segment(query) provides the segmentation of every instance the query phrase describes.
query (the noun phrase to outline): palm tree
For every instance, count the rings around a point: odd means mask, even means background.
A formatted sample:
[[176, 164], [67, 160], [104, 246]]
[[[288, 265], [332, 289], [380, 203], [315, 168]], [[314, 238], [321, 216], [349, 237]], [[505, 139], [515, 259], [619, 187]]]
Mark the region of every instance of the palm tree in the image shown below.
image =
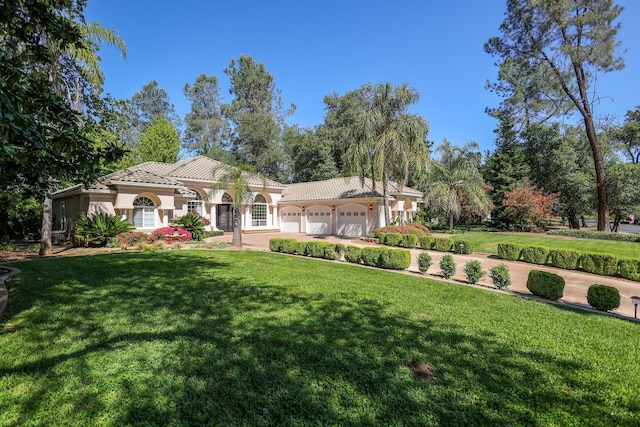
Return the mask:
[[473, 210], [484, 216], [490, 212], [491, 201], [485, 190], [483, 179], [479, 170], [481, 157], [477, 143], [473, 142], [468, 143], [462, 147], [453, 146], [446, 138], [436, 151], [439, 155], [437, 161], [432, 161], [428, 172], [425, 177], [425, 200], [429, 207], [445, 215], [449, 220], [449, 228], [453, 229], [455, 220], [459, 218], [462, 210], [462, 200], [464, 199]]
[[219, 166], [213, 170], [213, 179], [217, 182], [212, 189], [220, 191], [227, 191], [232, 194], [233, 200], [231, 204], [233, 221], [233, 230], [232, 245], [238, 247], [242, 247], [241, 219], [242, 217], [242, 207], [253, 203], [254, 196], [252, 188], [257, 186], [250, 183], [257, 178], [260, 181], [262, 188], [260, 192], [266, 187], [266, 177], [260, 174], [256, 174], [251, 166], [246, 164], [242, 164], [234, 167], [225, 165]]
[[374, 86], [366, 85], [361, 89], [366, 99], [366, 106], [355, 122], [352, 141], [346, 150], [345, 172], [358, 174], [362, 183], [368, 175], [373, 181], [372, 191], [375, 191], [376, 181], [380, 181], [383, 189], [384, 217], [386, 226], [390, 223], [388, 184], [392, 179], [398, 182], [401, 189], [406, 183], [411, 166], [423, 171], [429, 158], [429, 153], [426, 137], [429, 128], [423, 117], [408, 112], [408, 107], [418, 101], [418, 93], [406, 84], [395, 87], [388, 83]]

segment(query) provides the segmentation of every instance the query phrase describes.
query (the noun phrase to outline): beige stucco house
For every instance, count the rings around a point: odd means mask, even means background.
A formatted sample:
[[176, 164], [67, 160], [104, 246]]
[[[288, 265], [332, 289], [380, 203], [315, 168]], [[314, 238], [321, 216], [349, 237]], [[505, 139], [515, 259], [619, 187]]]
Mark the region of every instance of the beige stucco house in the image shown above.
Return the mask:
[[[231, 205], [234, 195], [231, 191], [214, 190], [217, 180], [230, 166], [203, 156], [199, 156], [171, 164], [148, 162], [103, 176], [87, 188], [80, 185], [61, 190], [53, 194], [54, 221], [58, 222], [65, 218], [76, 219], [83, 212], [89, 214], [100, 212], [120, 215], [132, 223], [137, 230], [150, 232], [157, 228], [168, 225], [172, 218], [181, 216], [193, 210], [209, 220], [209, 229], [228, 231], [232, 230]], [[377, 183], [374, 190], [370, 179], [363, 182], [357, 177], [337, 178], [321, 181], [285, 185], [271, 180], [263, 182], [258, 176], [247, 174], [246, 179], [253, 193], [253, 199], [244, 203], [242, 209], [242, 232], [281, 231], [320, 235], [362, 236], [385, 224], [381, 183]], [[423, 194], [406, 186], [400, 190], [395, 183], [389, 183], [391, 218], [409, 220], [417, 210], [417, 203]]]

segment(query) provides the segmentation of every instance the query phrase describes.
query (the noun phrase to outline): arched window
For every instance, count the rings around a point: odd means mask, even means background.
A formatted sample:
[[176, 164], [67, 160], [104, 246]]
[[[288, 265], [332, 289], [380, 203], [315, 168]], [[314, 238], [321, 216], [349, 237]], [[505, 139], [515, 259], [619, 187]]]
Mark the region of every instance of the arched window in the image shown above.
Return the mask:
[[267, 205], [265, 197], [260, 194], [255, 197], [254, 202], [252, 208], [252, 226], [256, 227], [263, 226], [267, 226]]
[[201, 216], [205, 215], [204, 214], [204, 200], [202, 200], [202, 198], [199, 194], [196, 198], [188, 200], [187, 204], [187, 208], [189, 212], [195, 212]]
[[154, 202], [150, 198], [146, 197], [139, 197], [134, 200], [133, 205], [134, 206], [133, 213], [133, 223], [136, 228], [155, 228], [155, 222], [156, 210]]
[[233, 199], [228, 193], [224, 193], [222, 197], [221, 203], [225, 204], [229, 204], [233, 203]]

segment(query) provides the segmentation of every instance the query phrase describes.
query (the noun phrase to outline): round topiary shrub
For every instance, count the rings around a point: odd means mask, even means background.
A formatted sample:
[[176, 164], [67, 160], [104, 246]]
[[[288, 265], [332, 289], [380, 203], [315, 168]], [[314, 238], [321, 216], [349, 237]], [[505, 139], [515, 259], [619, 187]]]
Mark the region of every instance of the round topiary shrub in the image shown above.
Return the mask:
[[528, 290], [533, 294], [540, 297], [553, 300], [556, 300], [562, 297], [565, 284], [565, 280], [561, 276], [548, 272], [536, 270], [531, 270], [528, 277], [526, 285]]
[[495, 266], [490, 269], [490, 275], [495, 287], [499, 289], [504, 289], [508, 288], [511, 284], [511, 280], [508, 266], [503, 263], [502, 264]]
[[451, 251], [453, 244], [453, 239], [449, 238], [435, 238], [433, 248], [437, 251], [447, 252]]
[[451, 278], [455, 274], [456, 268], [456, 264], [452, 256], [447, 254], [448, 255], [444, 255], [439, 264], [443, 277], [447, 279]]
[[269, 242], [269, 247], [271, 251], [276, 252], [282, 252], [283, 240], [282, 238], [271, 238]]
[[427, 253], [423, 252], [418, 255], [418, 261], [419, 271], [424, 274], [429, 268], [432, 264], [432, 260], [431, 256]]
[[361, 248], [354, 246], [347, 246], [344, 252], [344, 256], [345, 260], [351, 263], [356, 263], [356, 264], [360, 262]]
[[499, 258], [507, 260], [516, 261], [520, 260], [522, 252], [523, 245], [508, 243], [499, 243], [497, 249]]
[[615, 287], [597, 284], [594, 284], [589, 287], [587, 294], [587, 300], [589, 304], [596, 309], [602, 311], [607, 311], [615, 309], [620, 306], [620, 295], [619, 290]]
[[390, 246], [400, 246], [402, 242], [403, 238], [402, 234], [394, 232], [390, 232], [392, 233], [387, 233], [385, 238], [384, 240], [384, 244]]
[[457, 239], [458, 240], [454, 240], [453, 245], [453, 249], [455, 253], [460, 254], [469, 254], [473, 253], [474, 247], [472, 243], [470, 241]]
[[550, 262], [554, 267], [566, 269], [573, 270], [577, 269], [579, 264], [580, 258], [580, 254], [574, 251], [568, 250], [556, 249], [558, 250], [551, 250], [549, 254], [549, 258]]
[[469, 283], [472, 284], [476, 284], [485, 274], [485, 273], [479, 260], [472, 260], [465, 263], [465, 264], [463, 269]]
[[404, 234], [406, 235], [402, 235], [402, 246], [405, 248], [414, 248], [417, 246], [418, 242], [418, 238], [416, 235], [412, 234]]
[[431, 236], [421, 236], [419, 239], [419, 244], [421, 248], [426, 249], [433, 249], [435, 238]]

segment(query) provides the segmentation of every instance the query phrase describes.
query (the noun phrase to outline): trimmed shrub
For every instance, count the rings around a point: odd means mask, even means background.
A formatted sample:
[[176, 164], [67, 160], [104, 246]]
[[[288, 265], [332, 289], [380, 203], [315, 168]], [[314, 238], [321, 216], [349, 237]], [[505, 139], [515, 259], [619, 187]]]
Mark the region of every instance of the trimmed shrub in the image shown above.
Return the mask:
[[448, 255], [444, 255], [439, 264], [443, 277], [447, 279], [451, 278], [455, 274], [456, 268], [456, 264], [452, 256], [447, 254]]
[[269, 242], [269, 247], [271, 251], [276, 252], [282, 252], [283, 246], [283, 239], [281, 238], [271, 238]]
[[361, 252], [361, 248], [354, 246], [347, 246], [344, 252], [344, 256], [345, 260], [351, 263], [359, 263], [360, 261]]
[[557, 249], [558, 250], [551, 250], [549, 253], [549, 261], [554, 267], [566, 269], [573, 270], [577, 269], [579, 264], [580, 258], [580, 254], [574, 251]]
[[315, 258], [322, 258], [324, 255], [324, 246], [325, 242], [313, 241], [307, 242], [306, 249], [306, 251], [302, 253]]
[[472, 260], [465, 263], [464, 268], [463, 269], [469, 283], [472, 284], [476, 284], [485, 274], [485, 273], [479, 260]]
[[596, 309], [602, 311], [607, 311], [615, 309], [620, 306], [620, 295], [619, 290], [615, 287], [597, 284], [593, 284], [588, 288], [587, 297], [588, 304]]
[[619, 259], [619, 265], [620, 275], [624, 278], [636, 281], [640, 281], [640, 260], [630, 259]]
[[582, 269], [588, 272], [600, 275], [611, 276], [617, 274], [619, 261], [617, 257], [613, 255], [593, 253], [583, 253], [580, 259], [581, 263]]
[[405, 249], [390, 249], [388, 254], [383, 254], [381, 258], [381, 267], [387, 269], [402, 270], [406, 269], [410, 266], [411, 260], [411, 254], [409, 250]]
[[344, 255], [345, 249], [345, 245], [340, 243], [335, 245], [334, 250], [335, 251], [338, 258], [342, 257]]
[[302, 241], [304, 242], [296, 242], [295, 249], [295, 254], [302, 256], [306, 256], [309, 255], [308, 250], [308, 243], [310, 242], [306, 242]]
[[427, 253], [425, 252], [421, 252], [418, 256], [417, 262], [418, 261], [419, 270], [421, 273], [425, 273], [429, 268], [432, 264], [432, 260], [431, 256]]
[[379, 240], [378, 241], [379, 244], [386, 244], [386, 237], [388, 233], [384, 232], [380, 232], [378, 235]]
[[283, 239], [282, 246], [282, 252], [288, 254], [296, 254], [297, 252], [297, 247], [298, 241], [295, 239]]
[[214, 230], [210, 231], [205, 231], [204, 236], [204, 238], [221, 236], [224, 235], [224, 231], [220, 230]]
[[385, 245], [392, 246], [400, 246], [400, 243], [401, 245], [403, 239], [402, 234], [393, 232], [395, 233], [387, 233], [384, 242]]
[[366, 247], [361, 250], [360, 257], [363, 264], [369, 266], [378, 267], [380, 263], [380, 257], [382, 253], [388, 251], [388, 248], [380, 247]]
[[440, 238], [436, 237], [434, 240], [434, 244], [433, 248], [437, 251], [447, 252], [451, 251], [453, 244], [453, 239], [449, 238]]
[[490, 275], [493, 283], [496, 288], [500, 289], [504, 289], [508, 288], [511, 284], [511, 280], [508, 265], [502, 263], [496, 266], [495, 266], [490, 269]]
[[534, 295], [552, 300], [556, 300], [562, 297], [565, 284], [565, 280], [561, 276], [548, 272], [536, 270], [531, 270], [528, 277], [526, 285], [528, 290]]
[[546, 248], [537, 246], [525, 246], [522, 250], [522, 257], [525, 262], [529, 263], [542, 265], [546, 264], [547, 259], [550, 251]]
[[330, 260], [334, 260], [338, 259], [338, 255], [335, 249], [335, 245], [326, 242], [325, 246], [324, 244], [323, 258], [326, 259]]
[[416, 235], [412, 234], [404, 234], [406, 235], [402, 235], [402, 246], [405, 248], [414, 248], [416, 247], [418, 242], [418, 238]]
[[430, 234], [429, 228], [421, 224], [417, 223], [410, 223], [412, 224], [389, 226], [383, 227], [375, 229], [373, 233], [375, 237], [379, 237], [380, 233], [391, 233], [391, 232], [403, 234], [413, 234], [419, 237]]
[[501, 259], [515, 261], [519, 261], [521, 257], [522, 253], [523, 245], [516, 244], [510, 243], [499, 243], [497, 249], [498, 253], [498, 257]]
[[455, 253], [460, 254], [469, 254], [473, 253], [474, 247], [472, 243], [466, 240], [456, 239], [453, 242], [453, 249]]
[[435, 238], [431, 236], [421, 236], [423, 237], [419, 237], [419, 243], [421, 248], [426, 249], [433, 249], [434, 241], [435, 243]]
[[550, 235], [567, 236], [579, 238], [606, 240], [623, 241], [640, 242], [640, 235], [636, 234], [622, 233], [615, 233], [596, 231], [568, 229], [553, 229], [546, 232]]
[[132, 247], [139, 243], [147, 241], [148, 235], [143, 232], [130, 231], [121, 233], [110, 239], [107, 246], [112, 247], [118, 247], [123, 248]]

